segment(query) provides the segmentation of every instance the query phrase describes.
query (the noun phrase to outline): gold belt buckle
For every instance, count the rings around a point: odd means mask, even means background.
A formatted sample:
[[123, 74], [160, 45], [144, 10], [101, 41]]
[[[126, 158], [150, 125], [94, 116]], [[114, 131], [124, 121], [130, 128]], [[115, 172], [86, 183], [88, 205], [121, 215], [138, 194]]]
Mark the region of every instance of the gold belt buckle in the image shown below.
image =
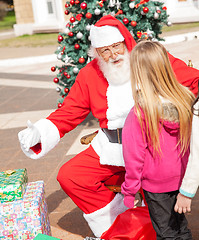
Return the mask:
[[119, 128], [117, 128], [117, 133], [118, 143], [121, 144], [120, 137]]

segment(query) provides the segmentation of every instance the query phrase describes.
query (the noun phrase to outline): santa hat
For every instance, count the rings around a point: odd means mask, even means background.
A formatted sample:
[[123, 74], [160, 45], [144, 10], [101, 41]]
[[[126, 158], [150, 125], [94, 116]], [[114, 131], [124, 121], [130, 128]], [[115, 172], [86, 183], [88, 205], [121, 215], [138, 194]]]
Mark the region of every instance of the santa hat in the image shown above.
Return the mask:
[[111, 45], [114, 43], [120, 42], [124, 41], [124, 37], [123, 36], [118, 29], [118, 28], [111, 26], [106, 25], [106, 26], [99, 27], [92, 25], [90, 30], [90, 34], [91, 44], [94, 48], [97, 48]]
[[130, 52], [136, 44], [135, 40], [134, 39], [129, 31], [124, 25], [124, 24], [114, 17], [110, 15], [105, 15], [107, 16], [102, 17], [95, 25], [91, 27], [90, 33], [91, 45], [96, 48], [101, 47], [112, 45], [114, 43], [118, 42], [125, 41], [128, 51]]

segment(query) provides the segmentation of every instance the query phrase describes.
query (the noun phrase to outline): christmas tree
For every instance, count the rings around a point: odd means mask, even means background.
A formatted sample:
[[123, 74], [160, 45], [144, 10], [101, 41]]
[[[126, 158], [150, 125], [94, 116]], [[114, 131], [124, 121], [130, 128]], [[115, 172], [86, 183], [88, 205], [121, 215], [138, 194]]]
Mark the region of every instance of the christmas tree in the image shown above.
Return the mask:
[[126, 26], [133, 36], [135, 40], [142, 39], [152, 39], [163, 40], [159, 36], [162, 32], [161, 30], [164, 24], [168, 24], [168, 16], [166, 10], [167, 10], [163, 3], [158, 1], [140, 0], [86, 0], [71, 0], [66, 2], [65, 7], [65, 14], [70, 16], [69, 20], [63, 33], [59, 33], [58, 40], [59, 45], [55, 53], [57, 54], [57, 58], [63, 62], [62, 66], [53, 66], [51, 69], [54, 73], [57, 69], [58, 73], [53, 81], [59, 85], [56, 89], [59, 93], [61, 97], [58, 101], [58, 107], [61, 107], [63, 100], [70, 90], [80, 69], [86, 65], [91, 59], [88, 55], [88, 50], [90, 46], [89, 34], [91, 25], [96, 23], [102, 16], [110, 14], [114, 16]]

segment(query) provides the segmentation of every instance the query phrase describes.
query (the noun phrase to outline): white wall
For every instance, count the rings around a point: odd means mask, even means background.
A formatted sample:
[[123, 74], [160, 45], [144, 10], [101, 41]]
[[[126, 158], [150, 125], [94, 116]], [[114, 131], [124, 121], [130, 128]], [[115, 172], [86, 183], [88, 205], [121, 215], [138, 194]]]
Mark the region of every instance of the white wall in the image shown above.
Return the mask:
[[30, 35], [36, 32], [45, 32], [60, 31], [64, 30], [65, 26], [64, 12], [63, 5], [63, 1], [61, 0], [30, 0], [32, 4], [33, 13], [34, 19], [34, 23], [24, 24], [15, 24], [14, 27], [15, 35], [18, 36], [26, 34]]
[[[64, 17], [64, 11], [62, 3], [62, 0], [32, 0], [33, 13], [35, 22], [34, 23], [34, 29], [46, 29], [44, 28], [50, 29], [54, 29], [59, 28], [57, 29], [63, 28], [65, 22]], [[49, 9], [48, 7], [49, 5]]]
[[160, 2], [164, 2], [166, 7], [167, 7], [167, 11], [170, 16], [169, 17], [169, 21], [171, 21], [173, 23], [195, 22], [198, 22], [199, 20], [199, 0], [187, 0], [183, 1], [175, 0], [163, 0]]

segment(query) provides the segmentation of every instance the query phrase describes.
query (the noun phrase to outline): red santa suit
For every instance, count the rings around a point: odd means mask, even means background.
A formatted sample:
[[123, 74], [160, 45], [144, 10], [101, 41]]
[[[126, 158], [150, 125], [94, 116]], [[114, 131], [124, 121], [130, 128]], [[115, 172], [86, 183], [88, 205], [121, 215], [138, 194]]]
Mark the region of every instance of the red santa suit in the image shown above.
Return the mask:
[[[126, 208], [123, 203], [123, 195], [111, 192], [103, 183], [114, 175], [118, 175], [122, 182], [124, 175], [124, 163], [122, 153], [122, 145], [118, 143], [111, 143], [101, 128], [105, 128], [112, 130], [123, 127], [126, 118], [134, 103], [132, 94], [130, 81], [120, 85], [112, 85], [104, 76], [99, 67], [96, 58], [83, 68], [80, 71], [70, 92], [64, 101], [62, 107], [53, 112], [47, 119], [42, 119], [34, 124], [40, 132], [41, 136], [41, 144], [27, 151], [23, 150], [26, 155], [34, 159], [41, 157], [54, 148], [59, 141], [65, 134], [73, 129], [85, 119], [91, 111], [93, 116], [98, 119], [100, 128], [98, 133], [87, 150], [82, 152], [67, 162], [60, 168], [57, 179], [64, 190], [84, 213], [84, 216], [95, 236], [99, 237], [110, 227], [114, 220], [118, 215], [126, 210]], [[169, 54], [169, 57], [175, 73], [179, 82], [188, 87], [196, 94], [197, 92], [197, 84], [199, 77], [199, 71], [195, 69], [188, 67], [185, 63]], [[117, 27], [123, 36], [129, 53], [136, 44], [128, 29], [119, 21], [111, 16], [105, 16], [94, 25], [98, 27], [107, 25]]]

